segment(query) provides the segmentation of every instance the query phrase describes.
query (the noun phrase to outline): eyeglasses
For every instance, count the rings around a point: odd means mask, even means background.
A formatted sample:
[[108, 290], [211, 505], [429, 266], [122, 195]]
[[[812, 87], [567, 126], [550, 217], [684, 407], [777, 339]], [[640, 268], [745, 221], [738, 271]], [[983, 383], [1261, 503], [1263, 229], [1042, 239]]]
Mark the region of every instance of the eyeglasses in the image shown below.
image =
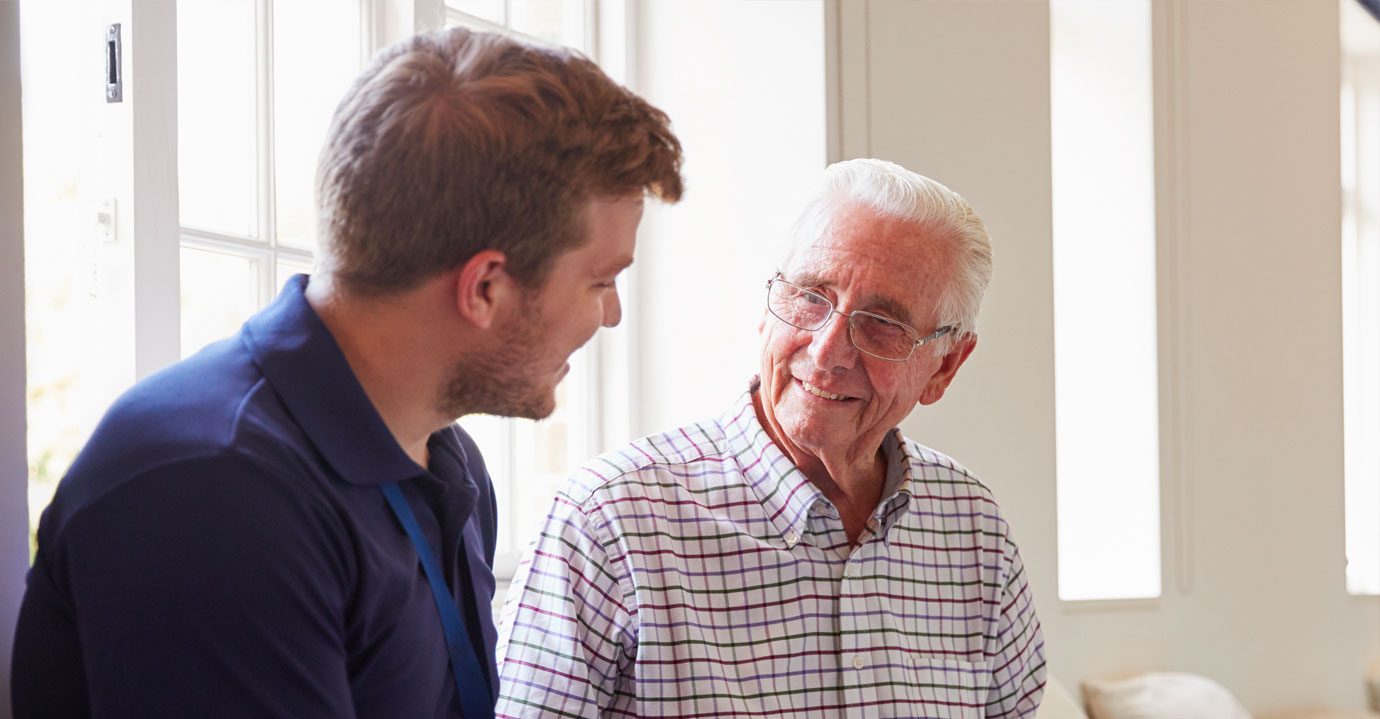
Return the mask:
[[779, 276], [767, 282], [768, 297], [767, 308], [773, 316], [794, 327], [812, 332], [822, 329], [835, 313], [847, 318], [850, 342], [861, 352], [883, 360], [901, 362], [908, 360], [916, 349], [947, 334], [955, 328], [951, 324], [923, 337], [912, 327], [876, 314], [860, 310], [849, 313], [838, 312], [829, 298], [786, 281]]

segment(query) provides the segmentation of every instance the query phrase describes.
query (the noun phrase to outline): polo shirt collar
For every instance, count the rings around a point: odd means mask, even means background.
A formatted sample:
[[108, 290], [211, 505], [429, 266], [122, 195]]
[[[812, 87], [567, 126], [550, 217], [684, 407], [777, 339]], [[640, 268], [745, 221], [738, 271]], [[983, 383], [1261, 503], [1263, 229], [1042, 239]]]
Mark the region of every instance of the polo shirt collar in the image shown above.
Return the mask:
[[292, 277], [276, 300], [245, 323], [240, 336], [264, 377], [281, 399], [296, 422], [340, 477], [353, 484], [367, 485], [406, 480], [426, 473], [401, 448], [368, 398], [331, 333], [303, 296], [309, 279], [305, 274]]

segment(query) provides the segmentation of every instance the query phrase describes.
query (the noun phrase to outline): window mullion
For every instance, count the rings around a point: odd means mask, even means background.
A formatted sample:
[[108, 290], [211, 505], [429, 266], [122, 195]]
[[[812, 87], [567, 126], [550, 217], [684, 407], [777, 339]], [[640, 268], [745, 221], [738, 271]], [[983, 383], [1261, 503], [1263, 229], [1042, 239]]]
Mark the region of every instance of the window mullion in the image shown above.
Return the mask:
[[183, 229], [182, 234], [182, 247], [188, 247], [194, 250], [206, 250], [221, 254], [238, 255], [264, 264], [273, 260], [273, 251], [261, 243], [253, 242], [235, 237], [213, 235]]
[[360, 0], [358, 9], [359, 13], [360, 45], [359, 65], [362, 68], [380, 47], [380, 23], [378, 15], [380, 11], [377, 0]]
[[253, 252], [266, 257], [270, 257], [270, 248], [259, 240], [214, 232], [195, 228], [183, 227], [180, 232], [182, 245], [200, 247], [208, 249], [219, 249], [239, 253]]
[[584, 34], [582, 39], [584, 43], [584, 51], [587, 56], [593, 58], [596, 63], [603, 63], [599, 53], [600, 48], [599, 41], [599, 0], [582, 0], [581, 7], [583, 18], [583, 26]]
[[260, 263], [260, 285], [259, 302], [262, 307], [271, 301], [275, 289], [272, 285], [272, 269], [276, 260], [277, 241], [276, 234], [276, 191], [274, 177], [274, 139], [273, 50], [274, 46], [273, 23], [273, 0], [257, 0], [258, 29], [256, 42], [257, 90], [258, 180], [258, 207], [259, 239], [269, 247], [266, 261]]

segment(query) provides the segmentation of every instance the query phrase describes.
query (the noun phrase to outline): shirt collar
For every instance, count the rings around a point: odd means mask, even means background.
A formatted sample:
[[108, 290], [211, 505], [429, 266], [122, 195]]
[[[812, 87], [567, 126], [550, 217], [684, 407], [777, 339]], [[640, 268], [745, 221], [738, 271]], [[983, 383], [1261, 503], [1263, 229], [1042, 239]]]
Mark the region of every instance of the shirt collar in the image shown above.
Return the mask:
[[913, 461], [914, 457], [911, 446], [906, 442], [899, 428], [893, 428], [884, 438], [882, 446], [887, 465], [886, 483], [882, 493], [882, 499], [874, 516], [880, 526], [880, 535], [889, 540], [890, 530], [900, 518], [906, 514], [913, 493]]
[[240, 335], [258, 367], [300, 427], [337, 473], [349, 483], [365, 485], [407, 480], [425, 473], [401, 448], [366, 395], [332, 335], [303, 296], [309, 277], [299, 274], [290, 279], [276, 301], [246, 322]]
[[810, 507], [822, 498], [822, 494], [772, 441], [758, 420], [752, 397], [758, 383], [755, 378], [749, 388], [723, 416], [721, 423], [724, 428], [727, 443], [748, 485], [756, 494], [773, 526], [789, 547], [804, 537]]

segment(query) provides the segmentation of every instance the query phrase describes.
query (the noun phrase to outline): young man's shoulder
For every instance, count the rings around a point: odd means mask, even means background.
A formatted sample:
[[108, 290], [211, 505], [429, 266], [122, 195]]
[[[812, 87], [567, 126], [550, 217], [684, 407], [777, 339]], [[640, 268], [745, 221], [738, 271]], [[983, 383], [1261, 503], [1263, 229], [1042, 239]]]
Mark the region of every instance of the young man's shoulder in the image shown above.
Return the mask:
[[46, 514], [39, 538], [52, 537], [68, 519], [97, 504], [114, 491], [137, 499], [143, 483], [176, 477], [179, 473], [204, 478], [223, 473], [236, 476], [289, 477], [303, 473], [313, 462], [308, 440], [236, 337], [218, 343], [135, 384], [110, 407], [60, 483], [53, 505]]

